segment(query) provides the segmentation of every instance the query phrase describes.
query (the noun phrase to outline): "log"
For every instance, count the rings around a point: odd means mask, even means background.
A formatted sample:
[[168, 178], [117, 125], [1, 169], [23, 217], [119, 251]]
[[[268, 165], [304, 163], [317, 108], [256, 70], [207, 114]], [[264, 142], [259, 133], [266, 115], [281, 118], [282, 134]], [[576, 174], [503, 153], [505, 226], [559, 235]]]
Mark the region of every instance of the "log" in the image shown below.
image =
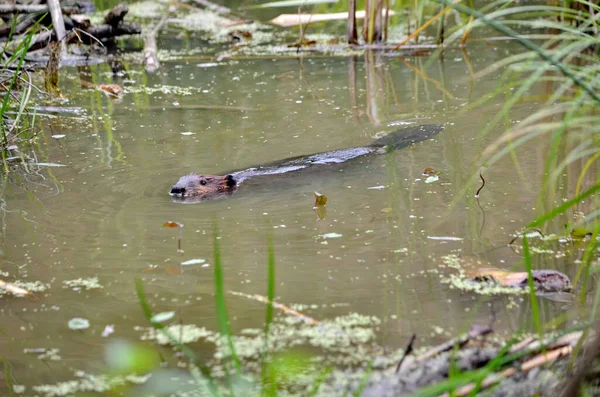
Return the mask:
[[[13, 35], [18, 35], [23, 33], [36, 22], [37, 15], [27, 15], [20, 19], [20, 20], [15, 26], [14, 30], [12, 32]], [[11, 33], [13, 23], [9, 23], [4, 26], [0, 27], [0, 37], [8, 37]]]
[[107, 14], [104, 19], [104, 24], [115, 26], [119, 25], [121, 23], [128, 12], [128, 6], [121, 3], [111, 9]]
[[[139, 24], [135, 23], [122, 23], [115, 27], [108, 25], [101, 25], [89, 28], [86, 32], [100, 40], [126, 35], [139, 34], [141, 33], [141, 28]], [[43, 48], [51, 41], [57, 40], [54, 31], [47, 31], [35, 35], [28, 50], [29, 52]], [[80, 37], [87, 45], [93, 41], [86, 35], [82, 34]], [[23, 39], [23, 35], [15, 38], [8, 45], [14, 44], [16, 45]]]
[[[0, 4], [0, 14], [12, 14], [17, 13], [21, 14], [40, 13], [48, 12], [49, 10], [48, 6], [44, 4], [38, 5], [32, 5], [10, 4]], [[78, 12], [78, 8], [71, 6], [62, 6], [61, 10], [63, 14], [67, 15]]]
[[98, 39], [105, 39], [125, 35], [140, 34], [142, 30], [140, 25], [136, 23], [122, 23], [116, 26], [106, 25], [101, 25], [89, 28], [86, 32]]

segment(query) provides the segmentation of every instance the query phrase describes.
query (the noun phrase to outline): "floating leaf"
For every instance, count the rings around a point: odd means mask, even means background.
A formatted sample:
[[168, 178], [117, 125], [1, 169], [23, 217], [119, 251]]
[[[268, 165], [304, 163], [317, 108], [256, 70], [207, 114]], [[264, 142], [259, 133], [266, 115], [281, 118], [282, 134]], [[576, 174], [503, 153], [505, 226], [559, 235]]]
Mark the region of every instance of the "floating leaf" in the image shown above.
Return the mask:
[[327, 202], [327, 197], [317, 192], [314, 192], [315, 202], [314, 207], [323, 206], [325, 206]]
[[175, 312], [173, 311], [169, 311], [171, 312], [162, 312], [158, 313], [151, 317], [150, 321], [153, 323], [160, 323], [165, 322], [171, 319], [175, 316]]
[[[592, 232], [584, 228], [580, 227], [573, 227], [571, 231], [570, 230], [571, 237], [575, 238], [576, 239], [584, 239], [584, 238], [592, 236]], [[567, 230], [571, 227], [571, 223], [570, 222], [566, 224], [565, 225], [565, 229], [568, 229]]]
[[425, 179], [425, 183], [431, 183], [439, 181], [439, 176], [437, 175], [433, 175], [435, 176], [429, 176]]
[[68, 323], [68, 327], [73, 330], [81, 330], [89, 328], [90, 325], [89, 320], [82, 318], [75, 317], [77, 318], [72, 318]]
[[203, 259], [193, 259], [182, 262], [181, 261], [181, 265], [186, 266], [200, 264], [202, 264], [207, 260]]
[[571, 232], [571, 237], [576, 238], [582, 239], [587, 237], [592, 236], [593, 233], [588, 230], [584, 228], [576, 227], [574, 227]]
[[183, 271], [181, 266], [177, 265], [171, 265], [166, 267], [166, 272], [171, 275], [178, 275], [182, 273]]
[[439, 172], [433, 169], [428, 167], [423, 170], [423, 175], [426, 176], [435, 176], [439, 175]]
[[118, 96], [122, 94], [123, 90], [121, 86], [117, 84], [102, 84], [97, 86], [98, 89], [110, 95], [114, 96]]
[[168, 221], [163, 224], [163, 227], [168, 227], [172, 228], [179, 227], [183, 227], [183, 224], [177, 223], [179, 222], [172, 221]]
[[392, 212], [392, 208], [388, 207], [387, 208], [383, 208], [381, 211], [381, 212], [386, 213], [390, 213]]
[[55, 139], [60, 139], [66, 137], [66, 135], [62, 134], [58, 134], [50, 136]]

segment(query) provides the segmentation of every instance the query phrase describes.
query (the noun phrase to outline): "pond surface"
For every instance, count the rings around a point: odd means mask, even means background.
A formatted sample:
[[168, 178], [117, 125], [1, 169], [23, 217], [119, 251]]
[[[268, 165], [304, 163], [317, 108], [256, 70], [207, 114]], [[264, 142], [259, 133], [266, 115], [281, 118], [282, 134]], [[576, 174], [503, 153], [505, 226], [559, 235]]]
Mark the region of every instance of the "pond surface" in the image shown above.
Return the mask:
[[[13, 174], [4, 188], [2, 271], [8, 273], [6, 280], [38, 281], [50, 287], [29, 299], [2, 298], [2, 357], [9, 362], [15, 384], [34, 385], [71, 379], [74, 370], [102, 373], [105, 339], [101, 335], [106, 325], [114, 324], [116, 337], [138, 340], [134, 326], [148, 326], [136, 298], [134, 280], [142, 279], [153, 311], [177, 311], [182, 321], [216, 329], [213, 295], [213, 226], [218, 229], [226, 291], [266, 295], [268, 241], [272, 237], [276, 261], [276, 300], [287, 305], [303, 304], [302, 312], [320, 321], [354, 312], [379, 318], [378, 344], [397, 349], [415, 332], [421, 346], [439, 342], [475, 323], [492, 324], [500, 334], [534, 329], [527, 297], [493, 298], [462, 292], [442, 282], [444, 257], [453, 253], [469, 263], [484, 262], [483, 266], [522, 270], [521, 254], [505, 246], [523, 226], [543, 212], [539, 199], [547, 145], [542, 141], [532, 141], [483, 172], [487, 182], [478, 203], [473, 196], [479, 185], [480, 153], [504, 131], [494, 126], [486, 136], [481, 133], [503, 104], [503, 95], [471, 109], [470, 104], [496, 89], [500, 72], [475, 81], [468, 68], [479, 71], [517, 48], [505, 44], [495, 49], [486, 44], [473, 44], [466, 59], [462, 52], [448, 52], [423, 69], [430, 57], [387, 57], [374, 54], [345, 58], [263, 59], [228, 61], [214, 66], [203, 58], [166, 62], [158, 75], [146, 76], [137, 65], [127, 64], [130, 79], [111, 77], [109, 65], [99, 65], [86, 70], [64, 69], [62, 83], [68, 106], [86, 109], [83, 116], [40, 117], [41, 131], [36, 152], [39, 161], [63, 164], [67, 167], [45, 168], [28, 175]], [[379, 135], [413, 124], [444, 124], [445, 130], [433, 139], [396, 151], [323, 171], [300, 173], [242, 187], [229, 198], [188, 205], [174, 202], [167, 192], [180, 176], [192, 172], [219, 174], [294, 156], [367, 145]], [[229, 294], [227, 302], [234, 332], [264, 324], [264, 304]], [[543, 322], [562, 319], [568, 324], [580, 318], [578, 304], [541, 299]], [[96, 92], [79, 88], [79, 74], [98, 83], [117, 81], [128, 89], [121, 103], [115, 103]], [[535, 255], [535, 267], [559, 270], [574, 277], [578, 250], [571, 255]], [[516, 104], [505, 123], [515, 124], [538, 109], [536, 100]], [[34, 354], [22, 354], [28, 348], [58, 348], [61, 361], [41, 360]], [[64, 281], [97, 277], [102, 289], [65, 287]], [[315, 191], [328, 196], [326, 218], [318, 219], [313, 208]], [[74, 317], [87, 318], [92, 326], [84, 331], [71, 331], [66, 324]], [[577, 174], [575, 170], [558, 191], [558, 199], [570, 196]], [[182, 253], [178, 253], [178, 230], [161, 226], [168, 220], [183, 223]], [[422, 171], [429, 167], [440, 172], [438, 181], [426, 184]], [[206, 262], [182, 267], [180, 262], [202, 258]], [[549, 87], [536, 87], [530, 96], [542, 95]]]

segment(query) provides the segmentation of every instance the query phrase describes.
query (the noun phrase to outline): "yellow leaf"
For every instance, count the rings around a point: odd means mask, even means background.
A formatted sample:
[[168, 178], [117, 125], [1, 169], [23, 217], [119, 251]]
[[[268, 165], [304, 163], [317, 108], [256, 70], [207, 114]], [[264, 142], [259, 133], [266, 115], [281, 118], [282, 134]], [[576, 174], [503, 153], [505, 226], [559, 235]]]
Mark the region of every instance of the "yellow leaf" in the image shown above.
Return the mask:
[[317, 192], [314, 192], [315, 202], [314, 206], [316, 207], [321, 206], [325, 206], [327, 202], [327, 197]]

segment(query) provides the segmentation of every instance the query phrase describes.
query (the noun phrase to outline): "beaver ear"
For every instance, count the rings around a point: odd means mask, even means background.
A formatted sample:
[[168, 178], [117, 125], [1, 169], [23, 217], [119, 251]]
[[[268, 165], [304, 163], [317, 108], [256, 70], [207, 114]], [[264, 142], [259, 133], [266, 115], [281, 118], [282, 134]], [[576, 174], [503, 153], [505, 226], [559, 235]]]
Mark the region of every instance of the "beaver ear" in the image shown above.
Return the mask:
[[236, 186], [237, 183], [236, 182], [232, 175], [228, 175], [224, 178], [226, 179], [226, 183], [228, 187], [232, 187]]

